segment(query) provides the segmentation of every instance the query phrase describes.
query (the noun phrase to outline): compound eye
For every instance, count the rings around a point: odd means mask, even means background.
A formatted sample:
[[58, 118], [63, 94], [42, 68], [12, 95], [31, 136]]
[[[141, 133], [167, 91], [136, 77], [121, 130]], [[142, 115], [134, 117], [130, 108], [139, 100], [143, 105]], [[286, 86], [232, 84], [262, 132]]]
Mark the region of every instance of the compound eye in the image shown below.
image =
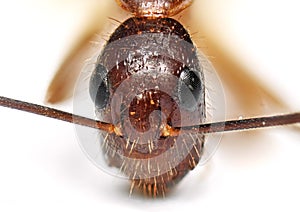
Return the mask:
[[184, 108], [188, 110], [194, 110], [199, 103], [199, 101], [203, 92], [202, 89], [202, 83], [200, 77], [198, 73], [186, 67], [182, 70], [182, 71], [179, 78], [178, 86], [178, 90], [177, 90], [180, 103], [180, 105]]
[[97, 64], [97, 65], [91, 76], [89, 86], [89, 90], [90, 96], [93, 101], [94, 102], [97, 109], [104, 109], [106, 106], [108, 102], [109, 98], [109, 92], [108, 73], [107, 69], [101, 64]]

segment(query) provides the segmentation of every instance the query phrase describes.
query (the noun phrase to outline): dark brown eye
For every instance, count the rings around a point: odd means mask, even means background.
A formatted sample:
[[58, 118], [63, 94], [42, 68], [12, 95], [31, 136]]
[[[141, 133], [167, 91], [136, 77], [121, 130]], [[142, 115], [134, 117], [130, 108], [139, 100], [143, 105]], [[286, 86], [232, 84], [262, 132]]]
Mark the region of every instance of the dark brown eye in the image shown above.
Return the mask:
[[180, 103], [180, 105], [184, 108], [188, 110], [194, 110], [198, 104], [199, 100], [200, 100], [200, 96], [202, 92], [202, 83], [199, 74], [195, 71], [189, 69], [189, 68], [185, 67], [182, 71], [179, 78], [178, 87], [178, 96]]
[[91, 79], [90, 77], [89, 92], [91, 97], [97, 109], [102, 109], [106, 107], [109, 97], [109, 85], [107, 75], [108, 74], [107, 70], [102, 64], [98, 64], [92, 74]]

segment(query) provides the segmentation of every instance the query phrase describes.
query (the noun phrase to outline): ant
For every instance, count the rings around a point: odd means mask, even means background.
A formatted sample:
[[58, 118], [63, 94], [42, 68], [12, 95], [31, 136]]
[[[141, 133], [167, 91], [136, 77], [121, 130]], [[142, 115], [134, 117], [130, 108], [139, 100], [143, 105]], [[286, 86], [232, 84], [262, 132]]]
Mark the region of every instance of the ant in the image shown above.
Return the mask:
[[[192, 169], [199, 163], [202, 154], [205, 141], [204, 134], [226, 131], [249, 129], [298, 123], [300, 119], [299, 113], [268, 117], [263, 117], [212, 123], [206, 123], [206, 109], [204, 79], [200, 60], [197, 59], [196, 49], [186, 29], [177, 21], [168, 17], [176, 14], [190, 5], [192, 1], [166, 1], [161, 8], [158, 1], [118, 1], [121, 6], [133, 13], [134, 17], [129, 19], [120, 25], [112, 35], [96, 64], [90, 80], [90, 95], [95, 104], [95, 110], [103, 120], [97, 121], [78, 116], [53, 109], [3, 97], [0, 98], [1, 105], [35, 113], [54, 118], [99, 129], [105, 132], [104, 137], [104, 149], [109, 164], [118, 168], [132, 181], [132, 188], [137, 187], [150, 196], [162, 195], [185, 176]], [[172, 164], [166, 167], [162, 161], [157, 161], [153, 164], [141, 165], [141, 161], [147, 161], [171, 149], [184, 151], [187, 145], [187, 152]], [[170, 50], [181, 53], [174, 56], [163, 50]], [[168, 45], [164, 46], [168, 40], [172, 40], [178, 45]], [[142, 47], [149, 43], [153, 44], [153, 40], [155, 45], [140, 49], [133, 47]], [[132, 98], [127, 101], [125, 97], [133, 93]], [[163, 159], [173, 159], [177, 156], [172, 155]], [[167, 9], [163, 7], [167, 5], [171, 7]], [[167, 90], [175, 87], [175, 91]], [[132, 36], [129, 40], [122, 40]], [[159, 110], [161, 113], [152, 113]], [[179, 147], [179, 143], [185, 145]], [[138, 83], [138, 86], [132, 83]]]

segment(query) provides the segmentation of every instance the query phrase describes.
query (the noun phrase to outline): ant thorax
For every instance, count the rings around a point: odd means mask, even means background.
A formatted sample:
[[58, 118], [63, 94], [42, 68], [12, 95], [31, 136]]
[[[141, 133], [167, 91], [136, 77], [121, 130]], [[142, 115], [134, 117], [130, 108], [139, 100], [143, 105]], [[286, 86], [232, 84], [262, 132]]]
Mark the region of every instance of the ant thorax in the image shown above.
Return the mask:
[[119, 5], [124, 9], [130, 12], [136, 17], [148, 17], [152, 18], [165, 17], [169, 17], [175, 15], [191, 5], [192, 1], [193, 0], [148, 0], [144, 1], [136, 0], [116, 0]]

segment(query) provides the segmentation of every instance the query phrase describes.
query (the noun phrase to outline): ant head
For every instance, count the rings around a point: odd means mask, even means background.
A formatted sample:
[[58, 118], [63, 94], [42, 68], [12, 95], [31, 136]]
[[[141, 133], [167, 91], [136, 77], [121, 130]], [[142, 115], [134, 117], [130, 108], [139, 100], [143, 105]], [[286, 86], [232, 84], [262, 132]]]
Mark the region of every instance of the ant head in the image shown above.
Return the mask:
[[[125, 166], [124, 173], [131, 179], [143, 179], [143, 184], [157, 184], [164, 185], [169, 182], [174, 182], [180, 179], [200, 161], [204, 136], [200, 134], [184, 134], [172, 137], [162, 135], [166, 126], [179, 127], [194, 124], [203, 123], [205, 118], [205, 110], [204, 85], [202, 73], [193, 45], [175, 36], [173, 41], [183, 45], [178, 49], [181, 56], [178, 60], [171, 54], [170, 48], [164, 48], [164, 44], [171, 47], [172, 36], [166, 34], [167, 40], [159, 34], [145, 34], [117, 40], [107, 45], [98, 60], [90, 80], [90, 95], [93, 99], [98, 116], [104, 121], [111, 123], [121, 131], [121, 137], [114, 134], [105, 135], [107, 158], [110, 165], [119, 168]], [[139, 43], [154, 43], [141, 49]], [[143, 170], [148, 167], [153, 167], [148, 170]], [[179, 156], [177, 151], [182, 152]], [[187, 52], [190, 52], [189, 58]]]
[[180, 180], [188, 171], [196, 166], [202, 158], [204, 141], [204, 135], [196, 132], [179, 132], [175, 135], [169, 132], [169, 127], [179, 129], [183, 126], [189, 126], [204, 123], [206, 116], [204, 75], [203, 70], [210, 66], [200, 59], [197, 51], [188, 33], [178, 21], [169, 18], [151, 19], [134, 17], [127, 20], [119, 26], [111, 36], [98, 58], [90, 79], [89, 92], [94, 103], [97, 117], [101, 121], [112, 124], [116, 130], [112, 133], [102, 132], [102, 147], [105, 154], [105, 161], [109, 166], [119, 168], [124, 175], [135, 182], [141, 187], [146, 186], [150, 193], [152, 186], [159, 192], [163, 193], [166, 188]]

